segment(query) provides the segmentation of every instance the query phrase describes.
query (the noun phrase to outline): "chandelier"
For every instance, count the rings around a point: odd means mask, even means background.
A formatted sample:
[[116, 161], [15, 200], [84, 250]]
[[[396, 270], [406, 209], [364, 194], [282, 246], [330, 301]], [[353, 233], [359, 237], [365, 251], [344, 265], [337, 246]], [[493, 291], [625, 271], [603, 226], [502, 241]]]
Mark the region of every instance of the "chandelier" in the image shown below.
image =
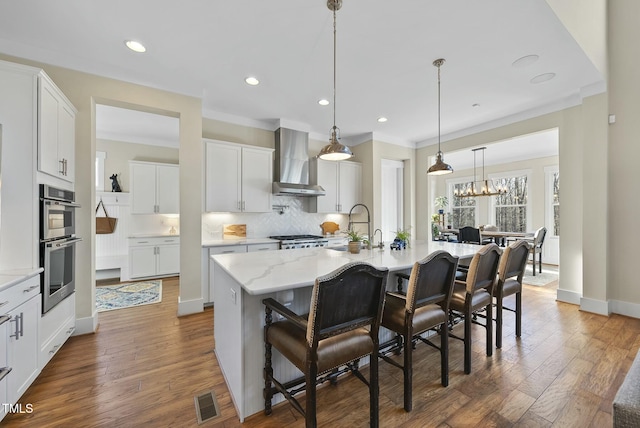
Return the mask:
[[443, 160], [443, 154], [441, 150], [441, 145], [440, 138], [441, 140], [440, 119], [440, 77], [440, 67], [444, 64], [445, 60], [441, 58], [442, 59], [437, 59], [432, 63], [438, 70], [437, 76], [438, 88], [438, 151], [436, 155], [436, 160], [435, 164], [428, 169], [427, 174], [436, 175], [442, 175], [454, 172], [453, 169], [448, 163], [447, 165]]
[[327, 6], [333, 13], [333, 99], [333, 125], [331, 132], [329, 144], [322, 148], [318, 156], [320, 159], [337, 161], [351, 158], [353, 155], [349, 147], [344, 145], [339, 142], [339, 129], [336, 125], [336, 41], [336, 11], [340, 9], [342, 5], [342, 0], [327, 0]]
[[[487, 147], [480, 147], [472, 150], [474, 153], [474, 180], [464, 189], [460, 189], [456, 188], [454, 191], [454, 196], [459, 197], [465, 197], [488, 196], [507, 194], [507, 187], [495, 186], [492, 180], [485, 179], [485, 165], [484, 152]], [[478, 181], [476, 179], [476, 157], [478, 151], [482, 151], [482, 179]]]

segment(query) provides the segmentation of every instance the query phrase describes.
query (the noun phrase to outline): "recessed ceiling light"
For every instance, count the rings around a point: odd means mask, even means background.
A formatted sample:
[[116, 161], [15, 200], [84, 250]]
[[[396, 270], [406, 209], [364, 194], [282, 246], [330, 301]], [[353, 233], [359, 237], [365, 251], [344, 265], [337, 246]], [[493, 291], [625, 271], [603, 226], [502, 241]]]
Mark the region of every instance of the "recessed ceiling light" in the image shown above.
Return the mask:
[[512, 63], [512, 66], [518, 68], [522, 68], [530, 65], [534, 63], [539, 59], [538, 55], [533, 54], [531, 55], [524, 56], [516, 60]]
[[131, 50], [138, 53], [144, 53], [146, 50], [145, 46], [141, 43], [137, 41], [131, 40], [125, 40], [125, 45]]
[[556, 74], [554, 73], [543, 73], [545, 74], [541, 74], [534, 77], [530, 80], [530, 83], [535, 84], [536, 84], [548, 81], [554, 78]]
[[255, 86], [259, 84], [259, 80], [257, 78], [253, 77], [247, 77], [245, 80], [246, 83], [250, 85]]
[[319, 105], [324, 106], [325, 106], [329, 105], [329, 101], [326, 99], [320, 99], [318, 102]]
[[380, 123], [388, 122], [386, 121], [389, 120], [385, 117], [380, 117], [376, 120]]

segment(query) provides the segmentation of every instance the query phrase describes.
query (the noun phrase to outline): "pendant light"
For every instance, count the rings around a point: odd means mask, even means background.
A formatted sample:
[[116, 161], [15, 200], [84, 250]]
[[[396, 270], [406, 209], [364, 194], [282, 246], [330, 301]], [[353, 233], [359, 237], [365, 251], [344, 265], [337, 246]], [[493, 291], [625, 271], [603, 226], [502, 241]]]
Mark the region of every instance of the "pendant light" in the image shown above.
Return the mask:
[[340, 9], [342, 5], [342, 0], [327, 0], [327, 7], [333, 11], [333, 38], [334, 42], [333, 51], [333, 61], [334, 65], [333, 70], [333, 125], [331, 132], [329, 144], [322, 148], [318, 156], [320, 159], [337, 161], [352, 158], [353, 154], [349, 148], [338, 141], [339, 130], [336, 125], [336, 56], [336, 11]]
[[[485, 173], [485, 159], [484, 155], [486, 147], [472, 149], [474, 156], [474, 178], [472, 183], [463, 190], [454, 189], [454, 196], [459, 197], [468, 197], [487, 196], [502, 195], [507, 193], [507, 187], [495, 186], [492, 180], [487, 179]], [[476, 155], [478, 151], [482, 151], [482, 180], [476, 180]]]
[[443, 154], [441, 150], [441, 145], [440, 138], [441, 140], [440, 119], [440, 69], [441, 65], [446, 61], [442, 58], [434, 61], [433, 65], [437, 67], [438, 71], [438, 139], [438, 151], [436, 155], [436, 160], [435, 164], [428, 169], [427, 173], [433, 175], [442, 175], [452, 173], [453, 169], [450, 165], [446, 164], [443, 160]]

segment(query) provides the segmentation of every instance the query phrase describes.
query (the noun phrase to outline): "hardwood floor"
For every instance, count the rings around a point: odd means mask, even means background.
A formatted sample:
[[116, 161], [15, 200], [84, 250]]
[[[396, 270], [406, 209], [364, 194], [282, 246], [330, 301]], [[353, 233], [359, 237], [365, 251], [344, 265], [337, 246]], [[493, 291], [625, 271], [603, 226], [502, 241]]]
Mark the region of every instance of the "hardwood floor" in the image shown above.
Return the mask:
[[[436, 350], [420, 344], [414, 354], [414, 410], [407, 414], [402, 407], [402, 372], [389, 364], [380, 361], [380, 419], [382, 427], [548, 426], [602, 427], [611, 425], [611, 403], [640, 346], [640, 320], [617, 315], [606, 317], [578, 311], [577, 306], [555, 302], [555, 284], [545, 287], [527, 286], [523, 293], [523, 334], [521, 340], [515, 340], [513, 313], [505, 314], [503, 348], [486, 358], [482, 327], [474, 326], [473, 362], [471, 375], [463, 374], [463, 345], [457, 340], [450, 341], [450, 384], [446, 389], [440, 385], [439, 356]], [[72, 337], [58, 353], [20, 400], [22, 404], [33, 403], [33, 414], [9, 414], [0, 424], [7, 427], [138, 427], [142, 426], [179, 427], [198, 426], [193, 396], [208, 390], [215, 391], [222, 415], [203, 424], [212, 427], [304, 427], [304, 419], [286, 402], [275, 406], [272, 416], [254, 415], [240, 425], [213, 351], [212, 308], [200, 314], [177, 318], [178, 278], [163, 280], [163, 303], [101, 313], [99, 331], [95, 334]], [[365, 385], [348, 375], [335, 386], [321, 387], [318, 392], [319, 426], [347, 427], [368, 427], [368, 396]]]

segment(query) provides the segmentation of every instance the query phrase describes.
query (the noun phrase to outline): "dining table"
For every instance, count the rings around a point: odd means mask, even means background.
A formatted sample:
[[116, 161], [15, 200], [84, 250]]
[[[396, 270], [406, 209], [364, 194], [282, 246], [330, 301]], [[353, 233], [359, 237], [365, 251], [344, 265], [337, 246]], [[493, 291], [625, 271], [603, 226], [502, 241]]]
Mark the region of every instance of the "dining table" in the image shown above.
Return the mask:
[[[480, 230], [481, 238], [491, 238], [500, 246], [504, 247], [508, 238], [523, 239], [532, 239], [535, 233], [531, 232], [514, 232], [486, 230]], [[459, 231], [458, 229], [449, 228], [447, 229], [442, 229], [441, 232], [443, 234], [453, 234], [458, 235]]]

